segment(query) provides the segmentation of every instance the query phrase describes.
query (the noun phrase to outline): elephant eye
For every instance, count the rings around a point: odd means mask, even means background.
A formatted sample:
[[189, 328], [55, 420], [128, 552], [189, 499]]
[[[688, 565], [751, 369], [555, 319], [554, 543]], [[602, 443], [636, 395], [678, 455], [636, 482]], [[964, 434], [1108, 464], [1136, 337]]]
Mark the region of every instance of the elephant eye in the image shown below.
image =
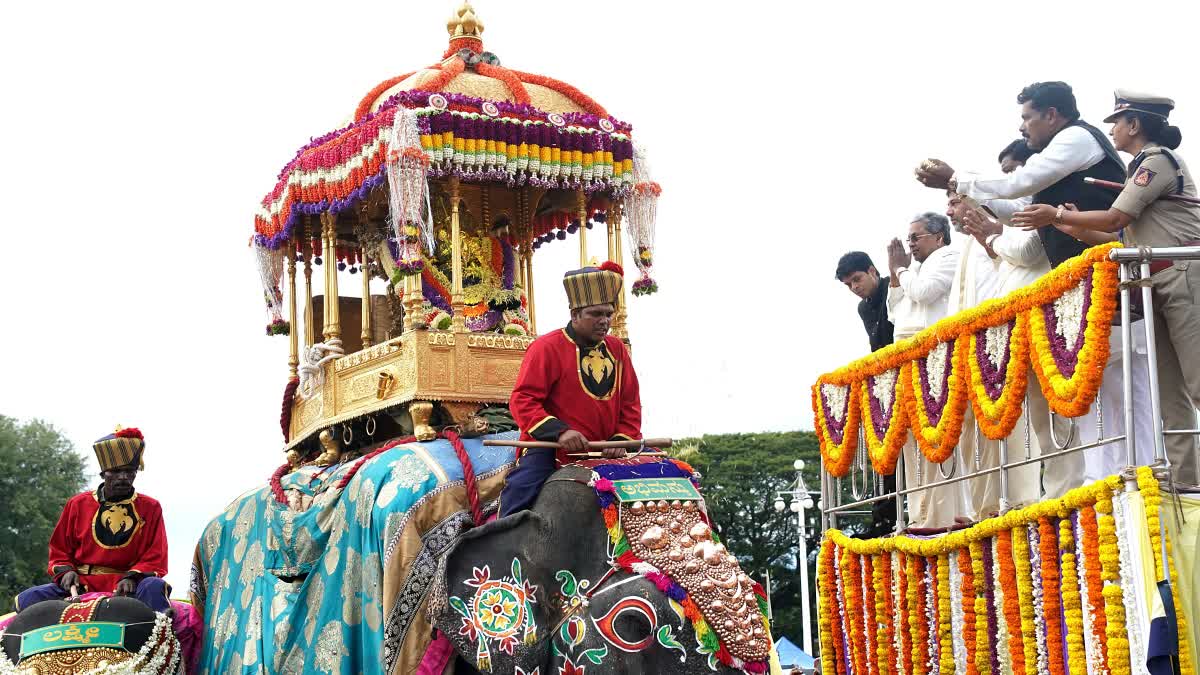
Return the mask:
[[651, 645], [658, 626], [657, 613], [653, 605], [646, 599], [636, 596], [628, 596], [619, 600], [603, 615], [593, 619], [596, 627], [607, 641], [623, 651], [637, 652]]

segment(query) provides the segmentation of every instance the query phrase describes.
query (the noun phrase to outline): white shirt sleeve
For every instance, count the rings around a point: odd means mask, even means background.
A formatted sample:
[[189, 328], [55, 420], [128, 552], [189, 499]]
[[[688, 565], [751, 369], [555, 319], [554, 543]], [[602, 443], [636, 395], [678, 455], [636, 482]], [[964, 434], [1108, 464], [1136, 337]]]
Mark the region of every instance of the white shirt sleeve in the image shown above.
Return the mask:
[[1033, 267], [1046, 257], [1040, 238], [1036, 231], [1027, 231], [1006, 227], [1002, 234], [990, 240], [993, 251], [1004, 260], [1015, 267]]
[[1082, 127], [1072, 126], [1061, 130], [1042, 151], [1030, 157], [1026, 164], [1009, 174], [986, 175], [967, 172], [956, 173], [957, 191], [978, 200], [1009, 199], [1031, 196], [1073, 173], [1093, 166], [1104, 158], [1104, 151], [1088, 131]]
[[922, 263], [919, 275], [909, 270], [899, 274], [899, 283], [905, 294], [912, 302], [925, 305], [933, 303], [948, 296], [957, 269], [960, 252], [950, 246], [944, 246], [935, 251]]
[[988, 207], [995, 215], [998, 220], [1003, 223], [1008, 223], [1011, 219], [1012, 215], [1023, 210], [1032, 203], [1032, 197], [1029, 196], [1016, 199], [997, 199], [985, 200], [982, 204]]
[[904, 291], [902, 287], [894, 287], [889, 285], [886, 301], [886, 305], [888, 310], [888, 317], [894, 324], [896, 318], [894, 313], [897, 306], [904, 297]]

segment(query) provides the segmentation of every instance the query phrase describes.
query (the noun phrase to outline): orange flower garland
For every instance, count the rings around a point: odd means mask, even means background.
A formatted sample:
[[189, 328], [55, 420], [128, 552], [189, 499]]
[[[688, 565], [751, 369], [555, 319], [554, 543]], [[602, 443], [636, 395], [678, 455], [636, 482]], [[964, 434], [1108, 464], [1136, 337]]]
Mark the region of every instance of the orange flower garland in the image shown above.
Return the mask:
[[456, 57], [452, 57], [433, 67], [436, 71], [434, 75], [414, 86], [413, 90], [434, 92], [442, 90], [452, 80], [465, 70], [465, 61]]
[[1013, 562], [1013, 536], [1011, 530], [1002, 530], [997, 533], [997, 563], [1000, 567], [1000, 581], [1005, 591], [1003, 611], [1009, 635], [1008, 648], [1014, 675], [1026, 675], [1025, 659], [1019, 589], [1016, 578], [1016, 569]]
[[1009, 436], [1020, 417], [1027, 385], [1029, 351], [1027, 317], [1026, 313], [1019, 313], [1014, 318], [1008, 341], [1008, 359], [1004, 376], [1004, 385], [1000, 396], [994, 399], [990, 396], [978, 358], [981, 333], [985, 339], [988, 326], [983, 326], [970, 334], [967, 356], [971, 377], [970, 400], [981, 431], [988, 439], [999, 440]]
[[892, 554], [885, 551], [879, 558], [873, 569], [876, 581], [875, 586], [877, 633], [877, 672], [886, 673], [893, 669], [893, 646], [895, 638], [895, 625], [897, 621], [892, 592]]
[[530, 95], [519, 78], [509, 69], [484, 62], [479, 62], [475, 67], [478, 74], [501, 80], [513, 95], [515, 102], [525, 104], [530, 104]]
[[958, 568], [962, 578], [961, 584], [963, 616], [963, 638], [966, 654], [966, 664], [965, 671], [966, 675], [977, 675], [978, 671], [975, 664], [976, 652], [976, 625], [977, 617], [975, 609], [975, 593], [974, 576], [972, 566], [971, 554], [968, 548], [958, 550], [957, 558]]
[[[1036, 304], [1028, 310], [1030, 359], [1044, 395], [1052, 411], [1064, 416], [1077, 417], [1087, 412], [1098, 391], [1109, 353], [1111, 322], [1116, 305], [1117, 280], [1116, 275], [1117, 264], [1106, 259], [1109, 246], [1090, 249], [1083, 255], [1063, 264], [1071, 267], [1053, 279], [1056, 283], [1048, 286], [1055, 289], [1067, 285], [1059, 293], [1046, 293], [1045, 302]], [[1054, 358], [1051, 343], [1057, 336], [1050, 335], [1042, 307], [1051, 303], [1075, 286], [1083, 282], [1089, 271], [1091, 275], [1090, 305], [1086, 314], [1087, 323], [1073, 376], [1067, 377], [1060, 371]], [[1103, 249], [1105, 257], [1097, 261], [1095, 251]]]
[[819, 551], [817, 568], [818, 584], [818, 627], [822, 672], [834, 675], [840, 675], [845, 672], [841, 659], [834, 655], [840, 653], [840, 646], [835, 645], [834, 630], [830, 613], [836, 613], [837, 594], [833, 560], [834, 544], [831, 539], [825, 539]]
[[867, 649], [866, 659], [869, 665], [876, 660], [878, 632], [878, 624], [876, 618], [876, 588], [874, 582], [874, 568], [871, 556], [863, 555], [861, 559], [862, 579], [860, 586], [865, 597], [863, 630]]
[[[946, 401], [937, 424], [932, 424], [924, 399], [920, 364], [923, 359], [919, 358], [910, 365], [911, 396], [907, 397], [905, 402], [908, 408], [911, 428], [923, 455], [931, 462], [939, 464], [948, 459], [958, 443], [963, 424], [967, 395], [968, 383], [966, 358], [967, 340], [956, 339], [947, 346], [950, 351], [944, 385]], [[931, 340], [925, 355], [930, 354], [937, 346], [937, 340]]]
[[1093, 642], [1097, 646], [1096, 662], [1101, 672], [1107, 668], [1107, 650], [1103, 590], [1104, 585], [1101, 576], [1101, 564], [1095, 507], [1088, 505], [1079, 511], [1079, 525], [1084, 558], [1085, 578], [1088, 591], [1088, 607], [1084, 609], [1091, 615]]
[[871, 379], [867, 376], [862, 379], [860, 399], [863, 432], [869, 459], [876, 473], [882, 475], [891, 475], [895, 472], [897, 461], [902, 451], [909, 428], [908, 404], [907, 399], [911, 396], [910, 381], [910, 373], [911, 363], [904, 363], [897, 370], [892, 391], [891, 415], [882, 438], [877, 434], [876, 425], [872, 411]]
[[1038, 519], [1039, 534], [1040, 538], [1039, 547], [1043, 593], [1043, 607], [1049, 668], [1050, 675], [1065, 675], [1062, 650], [1063, 638], [1063, 628], [1061, 620], [1061, 603], [1057, 537], [1056, 529], [1048, 517], [1043, 516]]
[[926, 618], [925, 568], [926, 560], [917, 556], [909, 556], [909, 597], [910, 613], [909, 620], [912, 634], [911, 655], [912, 660], [911, 671], [915, 675], [923, 675], [927, 673], [929, 630]]
[[859, 555], [843, 549], [839, 566], [840, 567], [846, 618], [849, 633], [846, 637], [849, 641], [854, 673], [858, 675], [866, 675], [866, 636], [854, 634], [863, 626], [863, 612], [862, 601], [860, 596], [862, 581]]
[[827, 386], [844, 386], [847, 391], [844, 424], [840, 443], [836, 442], [825, 414], [825, 407], [821, 390], [825, 383], [819, 382], [812, 387], [812, 399], [815, 416], [815, 428], [825, 469], [831, 476], [840, 477], [847, 475], [857, 449], [860, 410], [859, 397], [862, 389], [856, 382], [844, 385], [831, 384]]

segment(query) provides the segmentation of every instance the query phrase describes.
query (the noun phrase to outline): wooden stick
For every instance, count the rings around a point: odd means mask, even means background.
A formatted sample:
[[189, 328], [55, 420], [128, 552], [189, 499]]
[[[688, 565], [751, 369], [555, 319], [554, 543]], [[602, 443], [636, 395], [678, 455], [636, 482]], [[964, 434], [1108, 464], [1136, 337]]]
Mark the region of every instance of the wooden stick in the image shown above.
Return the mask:
[[[667, 457], [667, 453], [656, 451], [647, 451], [645, 452], [635, 452], [626, 455], [623, 459], [627, 459], [637, 457]], [[603, 452], [584, 452], [582, 453], [568, 453], [567, 457], [576, 458], [599, 458], [603, 457]]]
[[[1084, 177], [1084, 183], [1119, 191], [1124, 189], [1125, 185], [1120, 183], [1098, 179], [1090, 177]], [[1200, 198], [1192, 197], [1176, 194], [1166, 194], [1159, 197], [1161, 199], [1181, 202], [1193, 205], [1200, 205]]]
[[[586, 443], [588, 448], [600, 450], [610, 448], [637, 449], [643, 447], [665, 448], [672, 447], [674, 441], [669, 438], [654, 438], [652, 439], [625, 441], [594, 441]], [[483, 441], [483, 446], [495, 446], [525, 448], [537, 448], [558, 449], [562, 447], [559, 443], [554, 442], [488, 439]]]

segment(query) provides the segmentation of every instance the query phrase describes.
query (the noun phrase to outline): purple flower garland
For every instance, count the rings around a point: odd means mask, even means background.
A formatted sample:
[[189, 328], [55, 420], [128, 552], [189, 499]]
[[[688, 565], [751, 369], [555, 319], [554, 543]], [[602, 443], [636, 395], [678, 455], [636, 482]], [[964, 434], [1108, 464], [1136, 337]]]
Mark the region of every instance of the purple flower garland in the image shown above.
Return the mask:
[[919, 370], [921, 387], [921, 394], [930, 425], [935, 427], [939, 424], [948, 399], [949, 387], [949, 378], [952, 372], [953, 356], [955, 349], [956, 340], [952, 340], [946, 343], [947, 347], [945, 358], [946, 362], [943, 372], [941, 394], [936, 400], [930, 394], [929, 377], [926, 364], [930, 355], [919, 358], [917, 364]]
[[975, 334], [975, 358], [979, 368], [985, 390], [990, 398], [994, 401], [999, 399], [1003, 392], [1006, 381], [1007, 370], [1011, 354], [1011, 345], [1015, 330], [1015, 318], [1008, 322], [1008, 336], [1004, 343], [1004, 347], [999, 365], [993, 365], [991, 360], [986, 351], [987, 337], [987, 329], [982, 329]]
[[[876, 436], [882, 438], [886, 433], [891, 424], [892, 419], [895, 414], [897, 400], [893, 393], [893, 401], [887, 413], [883, 412], [881, 403], [874, 393], [874, 386], [875, 376], [868, 376], [867, 381], [867, 395], [871, 413], [872, 423]], [[900, 375], [897, 372], [897, 383]]]
[[1046, 330], [1053, 358], [1060, 372], [1065, 378], [1072, 378], [1078, 364], [1078, 357], [1084, 343], [1086, 330], [1088, 326], [1088, 314], [1090, 309], [1093, 283], [1093, 269], [1089, 269], [1081, 281], [1083, 285], [1083, 303], [1081, 311], [1081, 322], [1074, 346], [1068, 346], [1064, 337], [1058, 333], [1058, 319], [1053, 302], [1042, 305], [1041, 309], [1045, 318]]

